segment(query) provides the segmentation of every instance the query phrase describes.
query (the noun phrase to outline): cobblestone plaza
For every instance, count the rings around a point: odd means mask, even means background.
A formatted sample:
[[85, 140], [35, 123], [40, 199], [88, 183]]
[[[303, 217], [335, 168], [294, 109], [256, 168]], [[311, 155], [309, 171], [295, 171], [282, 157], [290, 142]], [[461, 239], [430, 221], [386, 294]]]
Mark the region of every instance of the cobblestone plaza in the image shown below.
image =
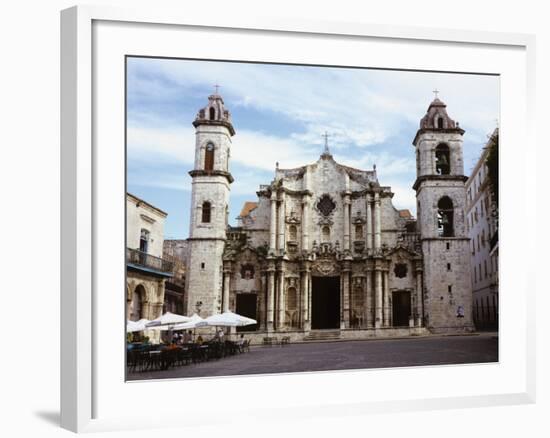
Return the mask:
[[128, 380], [226, 376], [340, 370], [438, 365], [485, 363], [498, 361], [498, 338], [493, 332], [475, 335], [453, 336], [432, 336], [403, 339], [374, 339], [370, 340], [306, 343], [299, 343], [280, 346], [252, 346], [250, 352], [201, 363], [193, 364], [161, 371], [129, 373]]

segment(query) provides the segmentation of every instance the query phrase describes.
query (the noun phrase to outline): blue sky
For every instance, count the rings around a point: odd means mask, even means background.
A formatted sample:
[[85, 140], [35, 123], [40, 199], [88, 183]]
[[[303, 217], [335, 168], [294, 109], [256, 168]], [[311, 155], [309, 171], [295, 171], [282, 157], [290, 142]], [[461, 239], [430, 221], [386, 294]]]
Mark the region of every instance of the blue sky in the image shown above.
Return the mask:
[[415, 178], [415, 153], [411, 143], [436, 89], [447, 106], [448, 114], [465, 129], [464, 142], [465, 173], [469, 174], [499, 116], [499, 80], [496, 76], [260, 64], [143, 58], [127, 58], [127, 171], [128, 191], [167, 212], [165, 238], [184, 238], [188, 237], [191, 178], [187, 173], [193, 167], [195, 135], [192, 123], [198, 110], [205, 105], [217, 82], [227, 108], [231, 111], [236, 134], [233, 138], [230, 169], [236, 181], [231, 186], [230, 221], [233, 225], [244, 201], [255, 200], [258, 184], [268, 184], [273, 178], [276, 161], [283, 169], [315, 162], [323, 150], [323, 132], [328, 131], [330, 148], [336, 162], [370, 170], [375, 163], [380, 183], [392, 187], [395, 194], [393, 201], [396, 208], [409, 208], [415, 215], [415, 194], [411, 187]]

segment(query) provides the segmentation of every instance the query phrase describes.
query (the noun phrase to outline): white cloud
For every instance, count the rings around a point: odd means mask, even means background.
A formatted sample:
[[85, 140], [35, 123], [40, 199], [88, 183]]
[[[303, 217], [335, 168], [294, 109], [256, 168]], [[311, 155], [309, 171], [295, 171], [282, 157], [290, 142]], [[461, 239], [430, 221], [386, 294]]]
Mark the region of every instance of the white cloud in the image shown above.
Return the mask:
[[153, 163], [163, 163], [176, 161], [181, 163], [190, 164], [194, 163], [194, 141], [195, 135], [192, 129], [176, 126], [160, 127], [138, 126], [129, 124], [127, 128], [127, 138], [128, 154], [133, 158], [137, 160]]
[[[282, 116], [280, 122], [286, 118], [295, 129], [293, 133], [283, 135], [276, 129], [270, 131], [270, 126], [258, 126], [257, 130], [243, 129], [238, 126], [231, 153], [231, 162], [240, 169], [232, 188], [232, 194], [253, 196], [259, 185], [270, 182], [277, 161], [282, 168], [291, 168], [314, 162], [323, 148], [322, 134], [327, 130], [331, 150], [338, 162], [357, 168], [370, 169], [376, 163], [380, 184], [392, 187], [395, 194], [393, 201], [396, 208], [407, 208], [415, 212], [415, 194], [411, 187], [415, 176], [414, 151], [410, 143], [433, 95], [431, 91], [436, 88], [440, 90], [440, 98], [446, 102], [449, 115], [465, 129], [465, 167], [478, 156], [488, 134], [494, 129], [499, 107], [499, 78], [486, 76], [413, 72], [375, 71], [278, 66], [234, 63], [132, 59], [139, 69], [129, 68], [138, 102], [179, 102], [189, 96], [206, 98], [214, 83], [222, 82], [221, 93], [229, 110], [247, 109], [248, 113], [255, 111]], [[141, 105], [134, 107], [128, 129], [128, 151], [132, 158], [158, 168], [166, 163], [181, 164], [182, 174], [172, 175], [160, 172], [144, 176], [142, 184], [189, 190], [190, 182], [187, 173], [194, 163], [194, 129], [181, 120], [167, 119], [161, 106]], [[396, 138], [408, 138], [405, 145], [392, 144]]]
[[[170, 125], [149, 127], [129, 125], [127, 130], [128, 142], [128, 151], [134, 159], [152, 164], [160, 164], [170, 162], [176, 162], [184, 164], [190, 170], [194, 162], [195, 146], [195, 134], [193, 129]], [[311, 161], [314, 156], [313, 152], [303, 148], [298, 141], [291, 138], [287, 139], [258, 132], [242, 130], [235, 138], [231, 150], [231, 162], [258, 169], [274, 171], [276, 161], [280, 162], [281, 167], [295, 167]]]
[[409, 209], [412, 214], [416, 216], [416, 196], [415, 192], [412, 188], [412, 184], [408, 185], [400, 182], [396, 180], [389, 179], [382, 184], [385, 185], [390, 186], [394, 195], [392, 202], [395, 208], [399, 210], [404, 209]]
[[190, 192], [191, 190], [191, 181], [189, 176], [183, 172], [179, 174], [175, 174], [159, 173], [149, 174], [144, 179], [144, 175], [129, 174], [128, 179], [129, 185], [153, 187]]
[[151, 87], [143, 87], [142, 91], [158, 97], [157, 79], [159, 75], [167, 79], [171, 87], [181, 87], [187, 92], [197, 93], [197, 86], [210, 91], [210, 84], [222, 81], [221, 91], [230, 109], [240, 106], [279, 113], [304, 126], [306, 134], [297, 134], [296, 139], [314, 144], [318, 143], [320, 136], [325, 130], [335, 134], [332, 140], [335, 148], [343, 147], [376, 145], [388, 139], [403, 127], [404, 122], [417, 124], [424, 114], [432, 96], [431, 91], [435, 88], [441, 89], [441, 98], [447, 103], [450, 115], [461, 122], [462, 126], [470, 133], [489, 133], [494, 126], [498, 111], [498, 78], [489, 76], [414, 72], [379, 71], [356, 69], [337, 69], [255, 64], [161, 60], [139, 61], [140, 69], [145, 70], [153, 83]]

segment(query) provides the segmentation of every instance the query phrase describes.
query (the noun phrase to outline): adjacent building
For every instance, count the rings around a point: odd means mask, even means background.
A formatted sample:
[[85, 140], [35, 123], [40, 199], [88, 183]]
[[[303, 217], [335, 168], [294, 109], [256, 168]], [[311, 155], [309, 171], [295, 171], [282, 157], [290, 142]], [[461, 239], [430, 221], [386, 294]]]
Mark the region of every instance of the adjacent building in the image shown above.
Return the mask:
[[498, 129], [496, 129], [489, 139], [466, 184], [467, 195], [466, 214], [466, 223], [470, 240], [471, 264], [471, 282], [473, 293], [473, 311], [474, 322], [477, 329], [498, 329], [498, 307], [499, 303], [498, 288], [498, 213], [488, 175], [487, 159], [491, 146], [498, 137]]
[[[126, 196], [126, 264], [127, 268], [126, 289], [127, 319], [135, 321], [143, 318], [153, 320], [162, 314], [164, 305], [166, 281], [173, 278], [173, 263], [162, 258], [164, 241], [164, 225], [167, 214], [163, 211], [147, 202], [129, 193]], [[158, 337], [160, 333], [151, 331], [146, 336]]]
[[276, 168], [273, 180], [257, 189], [257, 199], [244, 205], [235, 228], [228, 225], [229, 195], [233, 177], [230, 171], [230, 159], [235, 131], [230, 114], [220, 94], [212, 94], [205, 108], [200, 109], [193, 123], [196, 131], [194, 168], [189, 172], [192, 179], [190, 226], [186, 272], [186, 313], [198, 312], [202, 317], [229, 310], [254, 318], [259, 324], [248, 328], [261, 333], [285, 333], [296, 339], [311, 337], [321, 330], [331, 330], [338, 338], [430, 332], [453, 333], [473, 330], [470, 273], [470, 244], [465, 223], [466, 194], [462, 144], [464, 131], [447, 113], [445, 104], [437, 98], [431, 102], [413, 141], [417, 173], [413, 188], [416, 192], [418, 219], [414, 219], [408, 210], [397, 210], [392, 203], [393, 191], [379, 181], [375, 164], [370, 171], [339, 164], [331, 154], [328, 143], [317, 161], [292, 169]]
[[164, 240], [163, 255], [164, 259], [172, 263], [173, 267], [173, 277], [166, 280], [165, 289], [164, 312], [169, 312], [182, 315], [186, 313], [185, 287], [186, 271], [186, 267], [188, 252], [188, 243], [186, 240], [172, 239]]

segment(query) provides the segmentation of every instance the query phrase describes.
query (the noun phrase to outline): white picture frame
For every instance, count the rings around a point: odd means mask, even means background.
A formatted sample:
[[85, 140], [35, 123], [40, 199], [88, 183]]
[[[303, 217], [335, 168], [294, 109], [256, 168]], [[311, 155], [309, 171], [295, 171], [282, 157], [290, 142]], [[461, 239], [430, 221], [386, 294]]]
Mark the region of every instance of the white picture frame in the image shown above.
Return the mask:
[[[506, 156], [507, 145], [520, 142], [527, 155], [536, 149], [531, 124], [534, 119], [534, 37], [530, 35], [401, 27], [376, 26], [371, 24], [280, 20], [272, 18], [229, 20], [214, 14], [190, 15], [179, 11], [147, 10], [143, 11], [80, 5], [61, 12], [61, 188], [61, 232], [62, 236], [61, 283], [61, 426], [76, 432], [180, 425], [173, 412], [193, 413], [193, 406], [184, 402], [172, 410], [150, 408], [148, 416], [136, 411], [133, 415], [113, 407], [139, 392], [145, 395], [153, 388], [164, 393], [173, 388], [181, 388], [182, 382], [170, 381], [126, 384], [117, 380], [120, 376], [120, 355], [111, 361], [105, 334], [117, 329], [124, 331], [124, 314], [105, 313], [109, 298], [102, 285], [113, 284], [109, 294], [124, 293], [119, 274], [124, 270], [123, 257], [116, 263], [116, 249], [112, 273], [104, 269], [102, 253], [108, 245], [116, 245], [123, 227], [122, 205], [112, 216], [113, 226], [109, 228], [103, 216], [109, 205], [104, 195], [108, 186], [119, 187], [121, 150], [115, 140], [117, 157], [109, 168], [103, 162], [105, 154], [97, 152], [104, 139], [118, 138], [125, 119], [118, 117], [123, 108], [117, 107], [108, 129], [102, 127], [102, 97], [97, 94], [101, 81], [110, 81], [102, 56], [119, 58], [125, 52], [123, 32], [131, 32], [140, 54], [152, 49], [168, 33], [184, 29], [213, 40], [225, 32], [243, 40], [268, 38], [278, 40], [294, 39], [312, 45], [309, 54], [313, 60], [326, 59], [342, 66], [333, 47], [319, 48], [328, 39], [336, 44], [383, 44], [400, 53], [388, 68], [419, 68], [404, 50], [403, 45], [439, 55], [427, 58], [422, 69], [448, 71], [472, 71], [501, 74], [503, 99], [501, 118], [502, 157], [501, 259], [501, 361], [493, 367], [460, 366], [357, 372], [314, 373], [215, 379], [189, 379], [184, 390], [199, 397], [216, 386], [230, 389], [236, 384], [250, 388], [264, 387], [270, 391], [298, 384], [305, 388], [314, 388], [322, 382], [336, 399], [328, 401], [313, 392], [296, 396], [297, 401], [285, 405], [281, 394], [274, 393], [272, 405], [250, 407], [245, 415], [269, 421], [269, 412], [287, 413], [291, 418], [365, 413], [529, 403], [535, 400], [534, 291], [530, 266], [509, 250], [533, 244], [532, 236], [522, 243], [511, 230], [536, 213], [511, 206], [511, 199], [527, 201], [533, 196], [527, 188], [535, 182], [535, 172], [527, 173], [523, 158]], [[390, 393], [385, 397], [373, 387], [372, 378], [383, 381], [390, 371], [393, 379], [433, 379], [437, 382], [449, 382], [449, 377], [461, 374], [459, 380], [486, 374], [481, 381], [442, 388], [436, 383], [422, 392], [413, 385], [407, 393]], [[330, 388], [347, 388], [368, 381], [374, 393], [350, 393], [339, 399]], [[464, 59], [465, 70], [456, 67], [461, 64], [441, 56], [442, 49], [458, 51]], [[273, 46], [262, 46], [262, 59], [256, 54], [256, 60], [272, 60], [282, 55]], [[515, 165], [522, 181], [514, 185], [506, 183], [509, 166]], [[484, 56], [477, 69], [467, 53], [479, 50]], [[229, 409], [216, 416], [220, 422], [230, 421], [235, 412]], [[150, 37], [147, 44], [134, 38], [146, 29]], [[123, 78], [117, 75], [109, 86], [116, 90]], [[208, 418], [197, 411], [190, 423]], [[243, 56], [244, 48], [232, 51], [235, 60]], [[300, 58], [290, 51], [286, 55], [290, 63]], [[502, 269], [514, 262], [514, 274]], [[103, 132], [110, 129], [119, 134], [103, 137]], [[506, 292], [508, 288], [521, 292], [513, 297]], [[110, 38], [113, 47], [106, 48], [105, 38]], [[165, 54], [170, 52], [169, 44], [164, 44]], [[506, 353], [515, 350], [515, 357]]]

